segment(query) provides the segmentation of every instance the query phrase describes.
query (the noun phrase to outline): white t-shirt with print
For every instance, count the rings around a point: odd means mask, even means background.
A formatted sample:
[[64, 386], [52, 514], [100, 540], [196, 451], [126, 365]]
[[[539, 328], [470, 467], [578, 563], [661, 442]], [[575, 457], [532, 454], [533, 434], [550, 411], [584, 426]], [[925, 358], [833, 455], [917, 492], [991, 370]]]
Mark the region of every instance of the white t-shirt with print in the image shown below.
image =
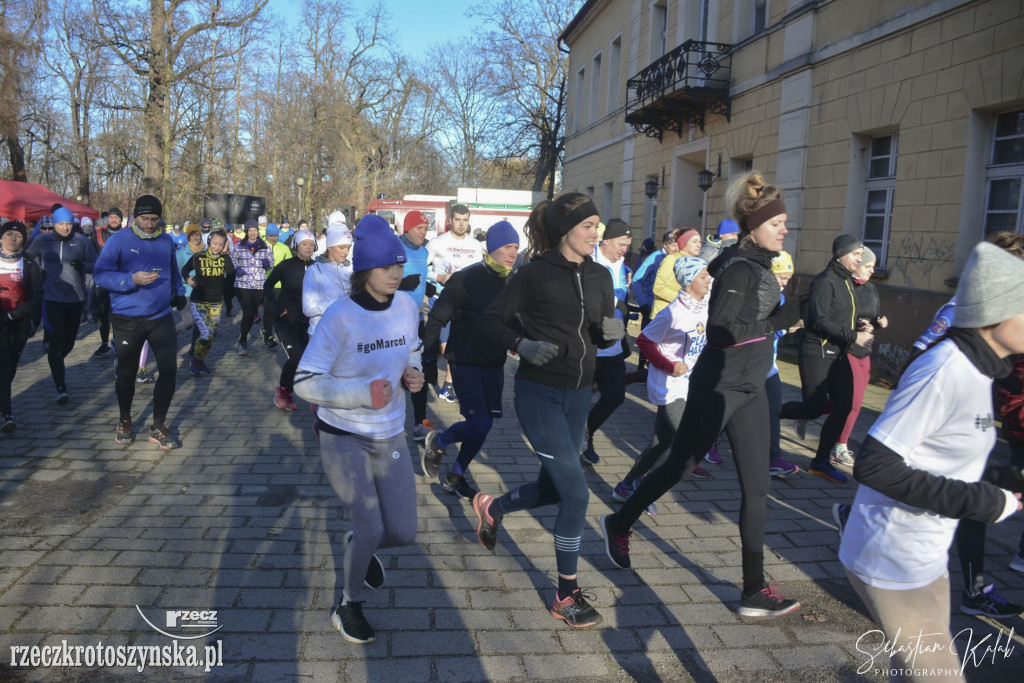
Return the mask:
[[[890, 396], [883, 412], [868, 434], [904, 458], [908, 466], [938, 475], [967, 482], [979, 481], [996, 440], [996, 430], [993, 423], [992, 380], [977, 369], [952, 340], [946, 340], [914, 362]], [[948, 551], [958, 524], [957, 520], [899, 502], [862, 484], [858, 489], [843, 535], [839, 556], [843, 565], [868, 585], [891, 590], [913, 589], [930, 584], [947, 571]]]
[[319, 406], [317, 416], [328, 424], [351, 433], [375, 439], [389, 438], [403, 432], [406, 400], [401, 382], [402, 376], [419, 344], [418, 331], [419, 314], [410, 296], [395, 296], [388, 310], [368, 311], [347, 297], [332, 304], [323, 314], [300, 361], [299, 369], [316, 373], [333, 375], [340, 381], [355, 382], [368, 386], [374, 380], [387, 379], [394, 389], [392, 401], [382, 409], [377, 410], [367, 407], [344, 409]]
[[481, 242], [467, 234], [463, 239], [456, 238], [452, 232], [447, 232], [427, 242], [429, 271], [432, 276], [442, 275], [450, 275], [468, 266], [483, 260], [483, 247]]
[[685, 306], [681, 297], [677, 297], [672, 303], [661, 311], [644, 329], [642, 334], [657, 345], [659, 350], [665, 357], [674, 362], [681, 361], [689, 368], [683, 376], [675, 377], [657, 368], [653, 364], [649, 364], [647, 384], [649, 400], [655, 405], [666, 405], [680, 399], [687, 399], [689, 378], [700, 354], [706, 345], [707, 306], [702, 306], [701, 313], [696, 313]]

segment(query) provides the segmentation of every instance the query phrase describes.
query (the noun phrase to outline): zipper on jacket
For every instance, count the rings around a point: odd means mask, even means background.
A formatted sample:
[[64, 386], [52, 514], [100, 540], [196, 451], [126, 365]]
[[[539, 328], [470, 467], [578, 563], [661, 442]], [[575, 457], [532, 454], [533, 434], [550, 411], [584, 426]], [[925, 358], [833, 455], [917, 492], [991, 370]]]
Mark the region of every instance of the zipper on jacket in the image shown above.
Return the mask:
[[580, 311], [580, 321], [577, 330], [579, 338], [581, 342], [582, 351], [579, 362], [579, 374], [577, 384], [577, 389], [582, 387], [583, 362], [586, 352], [586, 346], [582, 331], [584, 320], [585, 322], [585, 302], [583, 293], [582, 280], [581, 274], [579, 269], [575, 269], [575, 275], [579, 289]]

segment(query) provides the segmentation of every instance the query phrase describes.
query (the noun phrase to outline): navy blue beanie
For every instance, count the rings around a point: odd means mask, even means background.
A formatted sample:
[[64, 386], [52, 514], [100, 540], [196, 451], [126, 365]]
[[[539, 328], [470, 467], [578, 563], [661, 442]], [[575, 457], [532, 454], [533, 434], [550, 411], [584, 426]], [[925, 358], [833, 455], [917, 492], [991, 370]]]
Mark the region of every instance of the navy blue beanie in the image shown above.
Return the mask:
[[359, 272], [381, 267], [387, 267], [398, 264], [404, 264], [407, 260], [404, 248], [400, 240], [392, 231], [388, 222], [383, 218], [375, 214], [367, 214], [359, 221], [354, 232], [354, 240], [352, 258], [353, 272]]
[[507, 221], [499, 221], [490, 227], [486, 233], [486, 245], [488, 253], [492, 253], [505, 246], [512, 244], [520, 245], [520, 241], [519, 234], [511, 224]]

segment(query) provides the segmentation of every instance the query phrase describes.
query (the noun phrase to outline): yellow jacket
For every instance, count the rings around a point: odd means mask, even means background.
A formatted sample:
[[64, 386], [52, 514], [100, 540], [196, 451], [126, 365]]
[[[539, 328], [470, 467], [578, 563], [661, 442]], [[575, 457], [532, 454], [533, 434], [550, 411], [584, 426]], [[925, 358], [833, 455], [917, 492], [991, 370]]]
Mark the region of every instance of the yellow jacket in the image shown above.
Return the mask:
[[654, 298], [651, 311], [651, 319], [657, 316], [659, 312], [673, 301], [678, 295], [680, 287], [674, 273], [674, 264], [680, 257], [688, 255], [681, 250], [675, 253], [666, 255], [660, 264], [653, 287]]

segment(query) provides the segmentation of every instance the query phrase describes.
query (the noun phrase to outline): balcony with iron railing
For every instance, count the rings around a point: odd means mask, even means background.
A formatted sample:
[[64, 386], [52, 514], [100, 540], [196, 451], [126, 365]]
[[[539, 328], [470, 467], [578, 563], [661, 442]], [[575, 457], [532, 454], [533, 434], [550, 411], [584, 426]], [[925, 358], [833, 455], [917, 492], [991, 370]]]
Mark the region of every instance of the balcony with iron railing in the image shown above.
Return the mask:
[[638, 74], [627, 81], [628, 95], [625, 120], [638, 131], [661, 140], [666, 131], [682, 135], [685, 127], [691, 124], [698, 125], [703, 132], [707, 113], [723, 115], [728, 121], [731, 115], [729, 88], [731, 61], [731, 45], [692, 40], [688, 40], [645, 68]]

